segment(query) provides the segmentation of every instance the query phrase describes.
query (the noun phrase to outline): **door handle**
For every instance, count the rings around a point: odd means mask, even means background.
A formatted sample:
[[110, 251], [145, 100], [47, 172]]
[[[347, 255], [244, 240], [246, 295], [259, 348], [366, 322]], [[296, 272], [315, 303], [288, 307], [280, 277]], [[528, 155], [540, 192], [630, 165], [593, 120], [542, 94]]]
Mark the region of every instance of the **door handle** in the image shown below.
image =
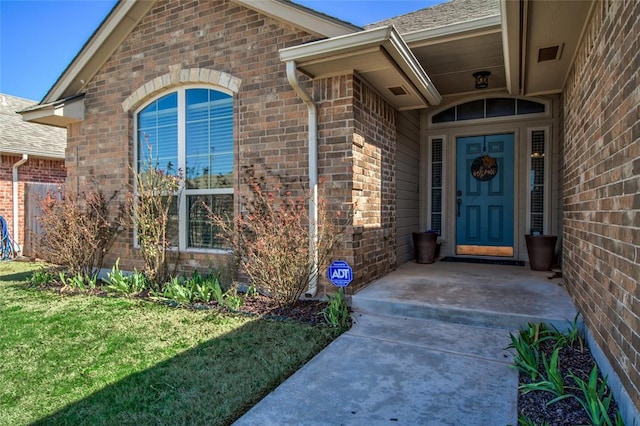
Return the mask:
[[461, 198], [457, 198], [457, 217], [461, 217], [461, 210], [462, 200]]

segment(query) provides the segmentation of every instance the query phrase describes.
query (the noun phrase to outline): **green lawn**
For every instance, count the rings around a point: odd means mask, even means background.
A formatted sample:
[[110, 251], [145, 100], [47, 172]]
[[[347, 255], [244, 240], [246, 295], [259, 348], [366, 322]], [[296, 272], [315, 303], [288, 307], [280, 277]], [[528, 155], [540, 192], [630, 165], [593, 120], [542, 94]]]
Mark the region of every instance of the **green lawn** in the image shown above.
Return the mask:
[[206, 311], [178, 309], [138, 300], [90, 296], [65, 296], [28, 288], [25, 282], [38, 265], [14, 262], [0, 262], [0, 425], [43, 424], [138, 425], [155, 424], [230, 424], [336, 337], [332, 329], [287, 322], [270, 321]]

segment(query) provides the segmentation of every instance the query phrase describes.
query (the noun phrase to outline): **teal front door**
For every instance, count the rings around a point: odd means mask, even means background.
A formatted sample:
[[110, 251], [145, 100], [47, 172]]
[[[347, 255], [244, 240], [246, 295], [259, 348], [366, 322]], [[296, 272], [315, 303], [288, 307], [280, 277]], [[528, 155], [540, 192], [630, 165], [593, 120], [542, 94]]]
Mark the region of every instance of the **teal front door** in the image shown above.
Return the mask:
[[457, 139], [456, 162], [456, 253], [462, 255], [499, 256], [514, 256], [514, 134], [500, 134], [483, 136], [463, 137]]

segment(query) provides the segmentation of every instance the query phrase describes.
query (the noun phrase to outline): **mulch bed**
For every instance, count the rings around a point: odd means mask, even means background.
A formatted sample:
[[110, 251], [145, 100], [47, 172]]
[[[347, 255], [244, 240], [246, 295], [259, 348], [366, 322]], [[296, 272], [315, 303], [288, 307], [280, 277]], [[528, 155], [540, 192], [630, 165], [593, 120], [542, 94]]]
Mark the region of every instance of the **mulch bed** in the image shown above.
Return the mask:
[[327, 302], [315, 300], [298, 300], [294, 305], [285, 307], [279, 307], [273, 304], [269, 298], [260, 295], [247, 297], [240, 308], [240, 312], [268, 318], [293, 320], [305, 323], [314, 324], [325, 324], [323, 312], [327, 305]]
[[[537, 424], [548, 424], [552, 426], [577, 425], [588, 425], [592, 424], [585, 410], [577, 400], [572, 397], [561, 400], [549, 405], [546, 404], [556, 397], [552, 393], [541, 391], [533, 391], [524, 395], [519, 391], [518, 404], [519, 415], [525, 415]], [[565, 378], [565, 386], [575, 387], [575, 382], [568, 374], [569, 370], [583, 380], [587, 382], [595, 361], [586, 343], [583, 348], [577, 343], [572, 346], [568, 346], [560, 350], [559, 356], [560, 364], [560, 369]], [[540, 352], [545, 354], [548, 360], [553, 351], [554, 340], [548, 340], [540, 343]], [[529, 375], [520, 372], [519, 380], [521, 384], [532, 383]], [[612, 420], [618, 407], [613, 399], [609, 411], [609, 415]], [[570, 388], [569, 392], [583, 398], [582, 392]]]
[[[326, 324], [323, 312], [329, 303], [318, 300], [299, 300], [294, 304], [290, 306], [277, 306], [270, 298], [259, 294], [246, 297], [243, 297], [243, 303], [238, 310], [237, 313], [257, 316], [269, 319], [298, 321], [304, 323], [315, 325]], [[113, 296], [102, 289], [99, 284], [96, 288], [82, 291], [66, 288], [59, 283], [55, 281], [41, 287], [58, 293], [71, 294], [91, 294], [101, 297], [108, 297]], [[197, 309], [218, 309], [226, 311], [231, 311], [227, 308], [221, 306], [215, 301], [207, 303], [197, 303], [190, 307]], [[132, 297], [140, 299], [157, 301], [146, 291]], [[176, 306], [181, 305], [172, 301], [164, 301], [164, 303]]]

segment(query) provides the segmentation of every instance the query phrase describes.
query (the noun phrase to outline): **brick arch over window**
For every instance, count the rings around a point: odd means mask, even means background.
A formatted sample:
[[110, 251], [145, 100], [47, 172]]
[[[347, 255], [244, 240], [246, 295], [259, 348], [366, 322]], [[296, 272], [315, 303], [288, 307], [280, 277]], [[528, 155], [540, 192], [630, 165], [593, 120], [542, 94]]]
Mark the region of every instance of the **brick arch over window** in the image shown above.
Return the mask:
[[242, 81], [241, 79], [224, 72], [202, 68], [196, 68], [182, 69], [181, 65], [174, 65], [169, 67], [169, 72], [150, 81], [141, 86], [136, 90], [122, 102], [122, 108], [126, 112], [136, 109], [146, 101], [169, 89], [180, 85], [202, 83], [213, 85], [220, 89], [225, 89], [234, 94], [238, 92]]

